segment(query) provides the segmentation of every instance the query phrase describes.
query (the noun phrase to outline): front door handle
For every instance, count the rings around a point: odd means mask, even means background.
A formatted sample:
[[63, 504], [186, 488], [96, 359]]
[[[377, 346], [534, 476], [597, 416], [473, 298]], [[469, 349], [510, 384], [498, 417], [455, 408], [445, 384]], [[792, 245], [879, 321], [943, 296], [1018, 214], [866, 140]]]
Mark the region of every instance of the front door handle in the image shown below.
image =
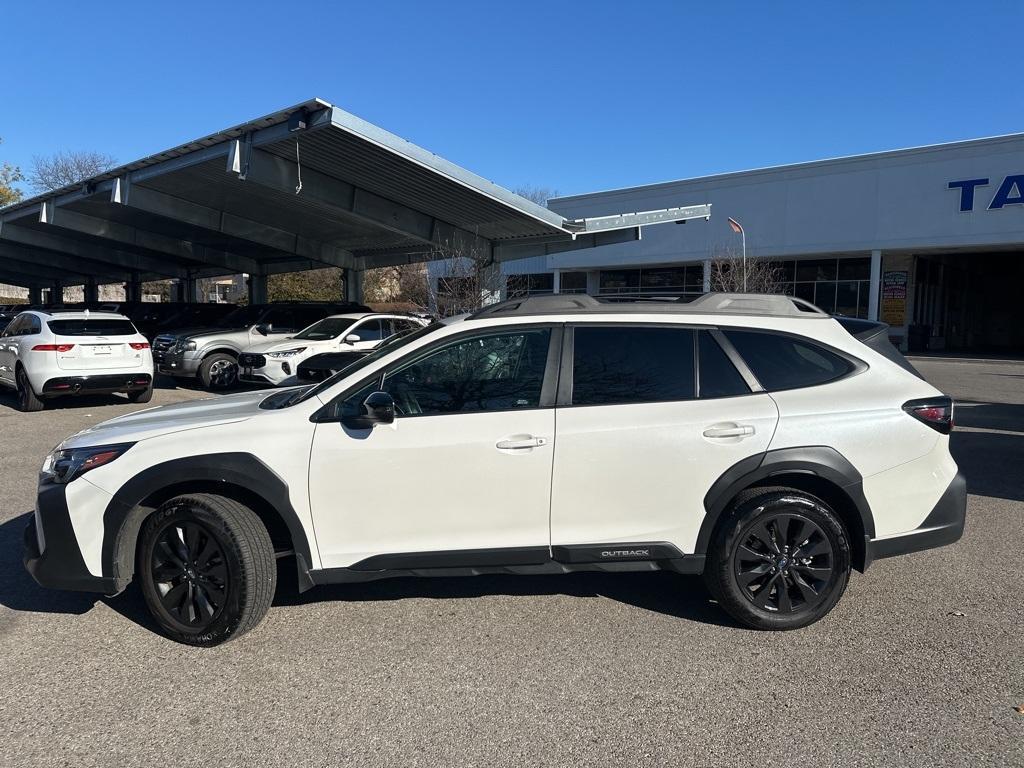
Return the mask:
[[721, 424], [706, 428], [703, 432], [704, 436], [710, 438], [740, 438], [749, 436], [755, 434], [755, 428], [750, 425], [726, 424]]
[[495, 447], [501, 450], [513, 450], [530, 449], [543, 446], [547, 444], [547, 439], [544, 437], [537, 437], [530, 435], [512, 435], [497, 442]]

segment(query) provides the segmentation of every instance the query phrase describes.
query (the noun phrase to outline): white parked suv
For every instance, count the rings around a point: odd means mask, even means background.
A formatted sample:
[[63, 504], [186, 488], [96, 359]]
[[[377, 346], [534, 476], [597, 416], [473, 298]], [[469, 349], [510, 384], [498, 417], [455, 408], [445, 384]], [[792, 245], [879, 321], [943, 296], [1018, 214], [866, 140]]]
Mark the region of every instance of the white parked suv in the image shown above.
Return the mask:
[[649, 571], [701, 574], [724, 609], [748, 627], [793, 630], [826, 615], [845, 591], [851, 568], [864, 571], [875, 559], [955, 542], [964, 531], [966, 488], [948, 449], [953, 403], [920, 377], [888, 343], [883, 324], [835, 319], [790, 297], [710, 294], [692, 302], [608, 302], [587, 296], [534, 297], [506, 302], [403, 336], [316, 386], [192, 401], [122, 416], [68, 438], [44, 461], [36, 511], [25, 532], [26, 567], [43, 586], [116, 593], [137, 578], [152, 614], [170, 637], [196, 645], [214, 645], [252, 628], [269, 608], [276, 586], [277, 562], [294, 562], [300, 588], [397, 576]]
[[19, 407], [25, 412], [43, 409], [44, 400], [67, 395], [125, 392], [132, 402], [147, 403], [152, 398], [153, 376], [153, 359], [149, 343], [137, 330], [129, 319], [120, 314], [98, 311], [54, 311], [34, 310], [20, 313], [4, 330], [0, 338], [0, 385], [17, 390]]
[[294, 335], [249, 346], [238, 356], [239, 379], [246, 382], [284, 386], [298, 384], [297, 370], [300, 363], [312, 356], [323, 353], [354, 352], [364, 354], [395, 334], [404, 334], [427, 325], [428, 321], [418, 316], [371, 313], [348, 313], [329, 316], [316, 322]]

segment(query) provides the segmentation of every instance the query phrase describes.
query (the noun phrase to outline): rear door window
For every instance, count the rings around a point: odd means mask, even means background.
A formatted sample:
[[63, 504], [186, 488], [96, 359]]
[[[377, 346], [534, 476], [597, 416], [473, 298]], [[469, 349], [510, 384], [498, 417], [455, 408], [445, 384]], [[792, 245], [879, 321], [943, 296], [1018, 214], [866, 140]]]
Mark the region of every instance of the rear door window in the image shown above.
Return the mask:
[[750, 389], [732, 362], [709, 331], [702, 330], [698, 332], [699, 360], [699, 396], [703, 399], [736, 396], [750, 393]]
[[49, 329], [58, 336], [122, 336], [135, 335], [137, 332], [134, 326], [129, 320], [115, 319], [89, 318], [87, 319], [55, 319], [47, 322]]
[[813, 343], [794, 337], [771, 332], [739, 330], [723, 330], [724, 334], [733, 345], [761, 384], [767, 391], [774, 391], [819, 385], [841, 378], [853, 370], [853, 364], [836, 354]]
[[685, 400], [695, 397], [694, 330], [685, 328], [622, 325], [599, 327], [578, 326], [574, 328], [572, 405], [604, 405]]

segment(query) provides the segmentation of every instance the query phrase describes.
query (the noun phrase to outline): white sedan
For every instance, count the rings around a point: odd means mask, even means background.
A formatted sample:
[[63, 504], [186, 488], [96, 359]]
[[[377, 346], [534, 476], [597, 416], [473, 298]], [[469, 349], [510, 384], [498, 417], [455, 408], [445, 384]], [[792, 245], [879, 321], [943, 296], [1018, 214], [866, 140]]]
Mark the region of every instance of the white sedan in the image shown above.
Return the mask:
[[429, 320], [413, 315], [370, 313], [350, 313], [330, 316], [316, 322], [293, 336], [255, 344], [244, 350], [239, 357], [239, 379], [246, 382], [284, 386], [299, 384], [296, 373], [299, 363], [314, 355], [331, 352], [370, 350], [393, 335], [407, 332], [427, 325]]

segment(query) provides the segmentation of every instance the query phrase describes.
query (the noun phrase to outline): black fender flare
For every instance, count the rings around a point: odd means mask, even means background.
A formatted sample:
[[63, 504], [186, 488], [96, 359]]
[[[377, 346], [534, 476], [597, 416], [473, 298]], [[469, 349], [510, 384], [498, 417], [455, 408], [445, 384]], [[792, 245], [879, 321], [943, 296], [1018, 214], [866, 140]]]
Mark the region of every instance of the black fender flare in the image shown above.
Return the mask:
[[170, 486], [191, 482], [222, 483], [238, 486], [261, 497], [279, 514], [289, 531], [300, 570], [300, 587], [312, 561], [309, 542], [304, 528], [290, 501], [287, 483], [269, 467], [252, 454], [242, 452], [198, 455], [172, 460], [154, 465], [140, 472], [123, 484], [114, 495], [104, 511], [103, 522], [102, 562], [103, 576], [114, 578], [119, 590], [126, 587], [133, 571], [137, 537], [143, 521], [151, 511], [139, 505], [148, 497]]
[[866, 537], [874, 538], [875, 530], [872, 512], [863, 492], [863, 478], [857, 470], [842, 454], [829, 446], [804, 446], [773, 450], [743, 459], [725, 471], [711, 487], [704, 498], [705, 516], [699, 531], [695, 547], [695, 554], [706, 554], [714, 531], [729, 502], [740, 492], [751, 485], [768, 480], [773, 476], [792, 473], [813, 475], [827, 481], [839, 488], [848, 498], [858, 513]]

